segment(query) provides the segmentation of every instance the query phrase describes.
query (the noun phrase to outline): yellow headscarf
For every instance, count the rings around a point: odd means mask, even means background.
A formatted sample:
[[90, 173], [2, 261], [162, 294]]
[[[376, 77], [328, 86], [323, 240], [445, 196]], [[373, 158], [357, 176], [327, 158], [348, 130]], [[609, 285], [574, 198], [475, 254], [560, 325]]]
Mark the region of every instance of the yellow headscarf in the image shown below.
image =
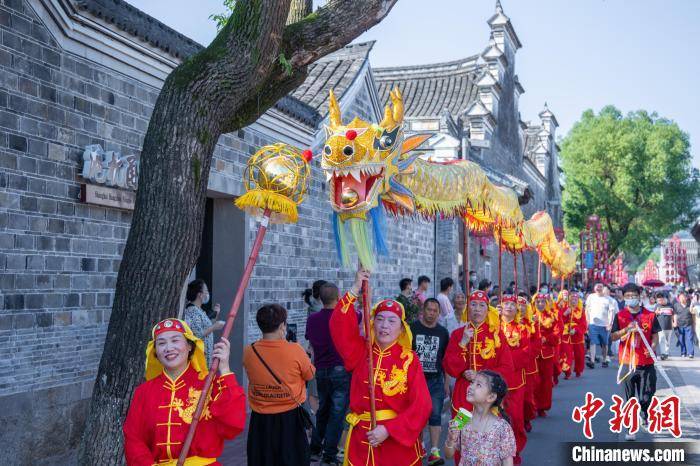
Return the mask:
[[157, 323], [153, 328], [151, 333], [152, 337], [147, 345], [146, 352], [145, 379], [149, 380], [153, 379], [162, 373], [164, 369], [162, 365], [156, 356], [155, 343], [156, 335], [166, 331], [177, 331], [183, 334], [186, 339], [194, 344], [194, 351], [190, 358], [190, 364], [194, 370], [198, 372], [200, 379], [204, 379], [208, 372], [208, 368], [204, 348], [204, 342], [195, 335], [185, 321], [173, 318], [169, 318]]

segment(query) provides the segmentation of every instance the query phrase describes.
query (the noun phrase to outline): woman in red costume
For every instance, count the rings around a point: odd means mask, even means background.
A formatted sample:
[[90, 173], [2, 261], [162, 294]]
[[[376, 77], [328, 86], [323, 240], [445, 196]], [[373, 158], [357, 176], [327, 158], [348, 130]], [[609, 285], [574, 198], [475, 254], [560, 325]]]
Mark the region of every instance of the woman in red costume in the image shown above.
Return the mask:
[[560, 339], [557, 310], [554, 307], [548, 295], [544, 294], [538, 294], [534, 297], [535, 313], [537, 317], [537, 323], [541, 339], [541, 349], [537, 359], [537, 363], [539, 378], [537, 387], [535, 391], [536, 406], [540, 417], [546, 417], [546, 412], [551, 408], [552, 402], [553, 377], [555, 365], [555, 351]]
[[[191, 423], [208, 371], [205, 357], [203, 341], [195, 336], [184, 321], [172, 318], [157, 323], [152, 330], [152, 340], [148, 343], [146, 354], [145, 382], [138, 386], [134, 393], [123, 429], [125, 440], [124, 444], [126, 461], [129, 466], [175, 465]], [[230, 343], [224, 338], [214, 346], [213, 356], [219, 359], [219, 376], [214, 379], [213, 388], [197, 428], [185, 465], [190, 466], [220, 465], [216, 458], [223, 452], [224, 440], [231, 440], [245, 428], [245, 396], [229, 366]]]
[[501, 301], [501, 328], [504, 339], [507, 344], [511, 354], [514, 370], [511, 374], [511, 379], [507, 380], [508, 392], [506, 399], [506, 411], [510, 419], [510, 423], [516, 439], [516, 454], [513, 460], [513, 464], [518, 465], [522, 462], [520, 455], [527, 441], [527, 436], [524, 425], [524, 404], [526, 377], [525, 372], [531, 357], [529, 349], [529, 332], [526, 326], [517, 315], [517, 296], [508, 294], [504, 294]]
[[526, 329], [528, 336], [528, 349], [529, 355], [525, 370], [526, 381], [523, 407], [524, 409], [524, 427], [527, 433], [531, 431], [531, 421], [537, 417], [537, 412], [534, 393], [539, 381], [537, 362], [537, 358], [541, 349], [541, 339], [533, 308], [528, 301], [527, 296], [523, 294], [518, 296], [517, 303], [519, 319]]
[[[334, 345], [344, 362], [346, 369], [352, 372], [350, 392], [350, 411], [347, 417], [350, 428], [346, 441], [344, 465], [371, 466], [413, 465], [421, 463], [424, 454], [419, 437], [426, 424], [432, 409], [432, 402], [418, 357], [412, 350], [412, 335], [405, 319], [405, 312], [401, 304], [391, 299], [379, 302], [372, 310], [371, 317], [372, 352], [374, 373], [370, 377], [366, 340], [360, 335], [357, 315], [354, 310], [354, 305], [360, 292], [363, 280], [369, 280], [369, 272], [360, 268], [351, 290], [344, 295], [335, 307], [330, 322], [330, 330]], [[377, 427], [372, 428], [370, 421], [369, 384], [371, 378], [375, 395]]]
[[580, 377], [584, 369], [585, 363], [585, 345], [584, 340], [587, 329], [587, 323], [581, 300], [577, 292], [571, 292], [568, 297], [568, 308], [570, 312], [564, 319], [563, 333], [562, 333], [560, 350], [562, 371], [563, 370], [565, 374], [565, 379], [569, 379], [573, 367], [576, 377]]

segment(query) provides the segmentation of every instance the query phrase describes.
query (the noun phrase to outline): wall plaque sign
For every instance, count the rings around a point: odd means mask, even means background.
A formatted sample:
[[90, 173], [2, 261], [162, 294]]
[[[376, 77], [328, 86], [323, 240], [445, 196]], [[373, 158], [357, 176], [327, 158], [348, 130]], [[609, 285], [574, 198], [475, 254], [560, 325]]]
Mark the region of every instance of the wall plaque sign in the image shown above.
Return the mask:
[[133, 210], [135, 201], [135, 191], [138, 186], [139, 160], [136, 155], [128, 155], [124, 156], [120, 153], [115, 151], [104, 151], [99, 144], [86, 146], [83, 155], [83, 167], [81, 175], [88, 182], [82, 185], [81, 194], [81, 201], [88, 203], [124, 209]]

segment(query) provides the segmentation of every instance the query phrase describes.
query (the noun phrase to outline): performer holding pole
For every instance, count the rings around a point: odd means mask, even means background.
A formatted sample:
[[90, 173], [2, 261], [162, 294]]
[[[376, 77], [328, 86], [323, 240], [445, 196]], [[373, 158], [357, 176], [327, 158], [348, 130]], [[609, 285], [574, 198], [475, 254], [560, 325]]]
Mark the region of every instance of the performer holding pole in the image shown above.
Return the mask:
[[[334, 345], [344, 362], [345, 368], [352, 373], [350, 392], [350, 411], [347, 417], [350, 428], [346, 440], [344, 465], [407, 465], [421, 462], [424, 452], [419, 438], [432, 410], [432, 402], [418, 357], [412, 350], [412, 337], [402, 304], [390, 299], [381, 301], [373, 307], [365, 321], [365, 326], [369, 331], [364, 338], [360, 335], [357, 316], [354, 306], [370, 275], [369, 271], [361, 267], [357, 271], [353, 286], [340, 300], [334, 310], [330, 322], [330, 330]], [[371, 401], [367, 394], [368, 387], [375, 396], [376, 412], [376, 427], [372, 426]], [[369, 306], [368, 297], [363, 292], [363, 306]]]
[[[306, 183], [310, 173], [308, 163], [313, 155], [307, 150], [302, 153], [284, 144], [274, 144], [262, 148], [249, 159], [246, 171], [246, 193], [236, 200], [237, 206], [259, 217], [262, 212], [262, 218], [259, 229], [222, 333], [222, 341], [228, 338], [258, 256], [270, 220], [277, 223], [295, 223], [298, 218], [297, 207], [302, 201], [306, 191]], [[210, 393], [214, 376], [220, 364], [220, 358], [214, 358], [202, 389], [204, 396], [200, 396], [177, 461], [177, 466], [183, 466], [188, 458], [188, 453], [193, 441], [198, 424], [211, 398]]]

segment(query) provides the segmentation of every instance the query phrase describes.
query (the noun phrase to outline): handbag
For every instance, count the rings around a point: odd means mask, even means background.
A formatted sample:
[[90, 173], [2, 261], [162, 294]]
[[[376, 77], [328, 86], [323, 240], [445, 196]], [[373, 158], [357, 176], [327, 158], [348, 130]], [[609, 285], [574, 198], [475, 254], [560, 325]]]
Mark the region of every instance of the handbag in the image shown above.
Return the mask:
[[314, 427], [314, 423], [311, 415], [307, 409], [300, 403], [297, 400], [292, 393], [290, 387], [275, 374], [256, 349], [253, 342], [250, 346], [260, 361], [278, 384], [286, 389], [290, 397], [298, 406], [297, 412], [305, 429], [310, 429]]

